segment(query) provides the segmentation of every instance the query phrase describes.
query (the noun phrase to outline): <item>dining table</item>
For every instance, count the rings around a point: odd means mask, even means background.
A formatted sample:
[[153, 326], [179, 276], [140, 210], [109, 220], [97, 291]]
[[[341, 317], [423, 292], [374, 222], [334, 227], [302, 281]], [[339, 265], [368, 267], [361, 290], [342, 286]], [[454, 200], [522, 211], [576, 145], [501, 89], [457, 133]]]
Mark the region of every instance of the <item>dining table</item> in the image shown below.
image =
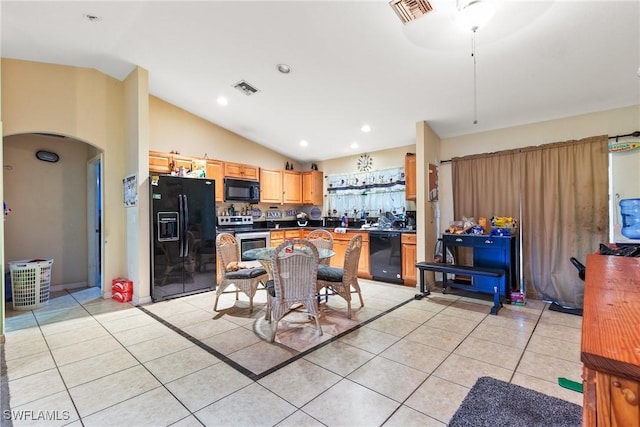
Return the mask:
[[[249, 260], [256, 260], [260, 262], [267, 272], [270, 279], [273, 279], [271, 260], [271, 256], [277, 247], [263, 247], [261, 248], [254, 248], [247, 250], [242, 253], [243, 258]], [[317, 248], [318, 252], [319, 260], [327, 259], [335, 255], [335, 251], [323, 248]], [[294, 251], [303, 251], [308, 250], [307, 248], [294, 246]]]

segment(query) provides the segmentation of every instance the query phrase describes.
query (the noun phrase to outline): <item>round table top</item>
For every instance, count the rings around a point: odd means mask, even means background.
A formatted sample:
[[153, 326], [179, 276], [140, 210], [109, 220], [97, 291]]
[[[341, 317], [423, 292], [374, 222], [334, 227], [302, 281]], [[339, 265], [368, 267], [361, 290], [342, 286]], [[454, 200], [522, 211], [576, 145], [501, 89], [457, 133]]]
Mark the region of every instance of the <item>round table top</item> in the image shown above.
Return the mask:
[[[272, 254], [276, 248], [274, 247], [270, 247], [266, 248], [254, 248], [247, 250], [242, 253], [243, 257], [252, 260], [270, 260]], [[335, 255], [335, 251], [328, 249], [318, 248], [319, 259], [329, 258]], [[296, 248], [296, 250], [301, 250], [300, 248]]]

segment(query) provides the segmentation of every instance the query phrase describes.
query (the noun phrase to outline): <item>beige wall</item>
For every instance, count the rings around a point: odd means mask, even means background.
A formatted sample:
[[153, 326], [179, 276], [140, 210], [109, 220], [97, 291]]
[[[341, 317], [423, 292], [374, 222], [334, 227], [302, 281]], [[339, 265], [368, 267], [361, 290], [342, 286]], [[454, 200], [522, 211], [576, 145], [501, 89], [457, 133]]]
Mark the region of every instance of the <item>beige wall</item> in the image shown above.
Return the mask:
[[[104, 213], [104, 225], [105, 253], [104, 278], [106, 284], [111, 279], [125, 274], [124, 209], [122, 205], [122, 179], [124, 175], [124, 135], [125, 127], [123, 107], [123, 84], [95, 70], [2, 58], [2, 94], [3, 136], [37, 132], [52, 133], [71, 137], [90, 144], [103, 151], [104, 155]], [[38, 236], [52, 241], [52, 236]], [[6, 251], [8, 242], [2, 242]], [[81, 192], [86, 195], [86, 188]], [[82, 240], [86, 243], [86, 235]]]
[[[376, 151], [368, 153], [373, 160], [373, 170], [379, 170], [397, 167], [404, 167], [405, 154], [408, 152], [415, 153], [416, 148], [414, 144], [390, 149]], [[355, 155], [315, 162], [319, 170], [323, 171], [325, 175], [345, 173], [353, 173], [358, 172], [357, 163], [360, 154]], [[304, 165], [305, 170], [309, 169], [308, 165]]]
[[[12, 210], [5, 220], [5, 257], [7, 261], [41, 258], [53, 258], [51, 285], [87, 283], [87, 240], [86, 233], [87, 179], [86, 164], [88, 151], [87, 144], [78, 141], [26, 134], [4, 138], [4, 199]], [[50, 163], [37, 160], [34, 153], [39, 150], [53, 151], [61, 157], [58, 163]]]
[[[267, 168], [278, 169], [284, 169], [287, 161], [292, 162], [285, 157], [217, 125], [203, 119], [153, 96], [149, 98], [150, 150], [169, 152], [176, 150], [182, 155], [208, 158], [254, 165]], [[295, 169], [300, 170], [300, 165], [295, 164]]]

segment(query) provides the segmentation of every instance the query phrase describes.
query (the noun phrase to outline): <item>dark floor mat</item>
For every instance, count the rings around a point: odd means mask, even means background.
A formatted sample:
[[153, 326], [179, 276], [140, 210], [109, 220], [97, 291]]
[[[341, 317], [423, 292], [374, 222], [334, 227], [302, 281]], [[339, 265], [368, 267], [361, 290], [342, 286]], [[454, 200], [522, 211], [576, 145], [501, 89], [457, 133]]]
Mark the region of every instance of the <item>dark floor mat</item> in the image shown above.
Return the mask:
[[549, 307], [549, 310], [563, 313], [576, 315], [581, 316], [583, 315], [583, 310], [582, 308], [578, 308], [564, 307], [560, 305], [555, 302], [552, 302]]
[[582, 418], [582, 408], [574, 403], [540, 393], [536, 391], [488, 377], [480, 377], [450, 421], [449, 427], [490, 427], [499, 426], [522, 427], [580, 427]]

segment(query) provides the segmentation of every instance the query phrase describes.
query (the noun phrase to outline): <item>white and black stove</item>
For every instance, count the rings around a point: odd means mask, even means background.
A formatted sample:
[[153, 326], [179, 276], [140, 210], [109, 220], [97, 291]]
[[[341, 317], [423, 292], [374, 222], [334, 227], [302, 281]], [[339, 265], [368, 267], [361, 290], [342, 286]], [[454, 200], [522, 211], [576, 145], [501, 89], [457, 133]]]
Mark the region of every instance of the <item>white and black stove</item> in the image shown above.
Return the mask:
[[[234, 233], [236, 240], [239, 242], [241, 254], [250, 249], [257, 248], [270, 247], [270, 232], [267, 230], [261, 231], [253, 228], [253, 216], [218, 216], [218, 232], [230, 232]], [[242, 257], [243, 262], [248, 260]]]
[[253, 231], [253, 217], [249, 215], [250, 216], [240, 215], [236, 215], [232, 216], [217, 216], [218, 224], [218, 231], [229, 232], [242, 232]]

